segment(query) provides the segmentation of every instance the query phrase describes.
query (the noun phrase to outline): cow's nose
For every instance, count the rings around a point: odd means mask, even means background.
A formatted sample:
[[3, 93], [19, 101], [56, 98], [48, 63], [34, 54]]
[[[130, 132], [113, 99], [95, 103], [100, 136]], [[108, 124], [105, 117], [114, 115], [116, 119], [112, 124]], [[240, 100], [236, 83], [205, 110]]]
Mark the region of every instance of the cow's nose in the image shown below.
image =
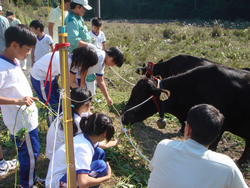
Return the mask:
[[140, 70], [138, 67], [136, 70], [137, 75], [138, 73], [139, 75]]

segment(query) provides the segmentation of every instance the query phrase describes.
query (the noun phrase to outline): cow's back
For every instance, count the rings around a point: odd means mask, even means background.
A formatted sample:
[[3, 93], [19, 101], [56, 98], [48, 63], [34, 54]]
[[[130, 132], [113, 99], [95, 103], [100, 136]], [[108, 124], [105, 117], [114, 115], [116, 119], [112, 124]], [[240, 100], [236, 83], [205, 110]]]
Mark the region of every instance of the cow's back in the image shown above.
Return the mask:
[[166, 78], [172, 76], [180, 74], [199, 66], [206, 66], [214, 64], [218, 64], [211, 61], [204, 59], [188, 55], [178, 55], [172, 58], [167, 61], [161, 62], [162, 63], [157, 63], [154, 67], [154, 75], [161, 75], [162, 78]]
[[171, 94], [168, 101], [166, 103], [166, 111], [175, 115], [178, 119], [185, 120], [188, 112], [191, 107], [198, 104], [205, 103], [210, 104], [218, 108], [225, 117], [225, 121], [224, 125], [225, 130], [229, 130], [233, 133], [245, 138], [250, 134], [250, 119], [248, 116], [250, 109], [250, 74], [246, 71], [238, 69], [229, 68], [224, 66], [218, 66], [198, 67], [183, 74], [165, 79], [163, 80], [164, 89], [168, 89]]

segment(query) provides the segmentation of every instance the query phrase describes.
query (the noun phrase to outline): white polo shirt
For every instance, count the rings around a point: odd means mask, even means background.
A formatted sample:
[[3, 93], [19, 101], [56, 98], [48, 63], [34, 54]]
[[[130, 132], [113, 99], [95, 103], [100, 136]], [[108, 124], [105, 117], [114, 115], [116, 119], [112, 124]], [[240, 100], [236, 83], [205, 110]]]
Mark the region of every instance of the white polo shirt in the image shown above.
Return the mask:
[[102, 31], [98, 31], [100, 32], [96, 35], [93, 31], [94, 30], [90, 31], [89, 32], [90, 36], [96, 39], [96, 42], [95, 40], [94, 44], [97, 48], [102, 50], [103, 48], [103, 47], [102, 43], [106, 42], [106, 39], [104, 33]]
[[[98, 147], [99, 143], [93, 145], [86, 135], [84, 134], [78, 134], [80, 135], [76, 135], [73, 139], [74, 143], [75, 164], [76, 171], [76, 175], [83, 173], [89, 173], [90, 169], [90, 167], [94, 153], [95, 148]], [[65, 145], [61, 145], [55, 153], [54, 160], [53, 175], [51, 187], [55, 188], [59, 188], [60, 186], [60, 179], [67, 173], [66, 158], [66, 154]], [[45, 187], [49, 187], [51, 178], [51, 169], [52, 161], [51, 159], [49, 166], [47, 176], [46, 175]]]
[[154, 154], [154, 156], [149, 165], [149, 168], [151, 172], [150, 177], [148, 183], [148, 188], [209, 188], [248, 188], [243, 178], [242, 174], [232, 159], [225, 155], [211, 151], [206, 148], [202, 145], [195, 141], [191, 139], [189, 139], [183, 142], [182, 141], [172, 140], [165, 139], [158, 144]]
[[[47, 74], [48, 68], [52, 54], [52, 52], [47, 54], [41, 58], [35, 63], [30, 72], [31, 76], [35, 79], [38, 80], [45, 80]], [[52, 79], [53, 81], [53, 77], [60, 75], [60, 61], [59, 57], [60, 57], [58, 50], [54, 55], [52, 61]], [[72, 54], [69, 54], [68, 57], [68, 62], [69, 70], [72, 62]], [[49, 81], [49, 78], [48, 79]]]
[[[105, 66], [104, 61], [106, 54], [106, 52], [102, 50], [98, 49], [95, 49], [96, 52], [98, 57], [98, 61], [97, 64], [91, 67], [89, 67], [87, 74], [88, 75], [94, 74], [94, 73], [98, 76], [103, 76], [104, 74], [104, 70]], [[72, 68], [70, 72], [71, 72], [71, 73], [76, 75], [76, 80], [79, 79], [81, 79], [81, 69], [80, 67], [78, 68]]]
[[[22, 98], [28, 96], [32, 97], [33, 96], [31, 88], [25, 76], [18, 63], [11, 61], [4, 57], [5, 56], [0, 55], [0, 96], [10, 98], [17, 99]], [[32, 105], [28, 107], [25, 105], [21, 106], [15, 105], [1, 105], [1, 109], [4, 123], [8, 128], [11, 134], [15, 134], [22, 128], [27, 126], [29, 132], [35, 129], [38, 125], [38, 116], [37, 109], [34, 102]], [[15, 119], [18, 111], [15, 130], [14, 131]], [[23, 125], [22, 116], [25, 122]]]
[[42, 38], [40, 39], [39, 40], [38, 35], [36, 36], [37, 42], [35, 46], [34, 55], [34, 61], [38, 61], [40, 58], [49, 53], [49, 49], [50, 47], [53, 43], [52, 37], [50, 35], [44, 34]]
[[[54, 23], [53, 30], [53, 40], [54, 44], [58, 43], [58, 26], [61, 26], [62, 21], [61, 18], [62, 17], [61, 14], [61, 10], [59, 6], [58, 7], [52, 10], [49, 15], [49, 19], [48, 22], [50, 23]], [[68, 12], [69, 11], [64, 11], [64, 19], [67, 16]]]
[[[57, 117], [52, 123], [47, 133], [46, 142], [46, 152], [45, 156], [50, 159], [51, 159], [53, 152], [54, 143], [56, 127], [55, 128], [56, 122], [57, 122], [57, 126], [61, 125], [60, 124], [60, 120], [57, 121], [57, 119]], [[58, 127], [56, 137], [55, 151], [62, 145], [64, 144], [65, 138], [65, 134], [64, 129], [62, 129], [59, 127]], [[81, 129], [80, 128], [80, 122], [82, 117], [87, 117], [89, 116], [89, 112], [85, 113], [82, 113], [81, 116], [76, 112], [74, 112], [74, 122], [75, 122], [78, 129], [76, 135], [82, 133]], [[62, 119], [63, 113], [61, 113], [59, 117]]]

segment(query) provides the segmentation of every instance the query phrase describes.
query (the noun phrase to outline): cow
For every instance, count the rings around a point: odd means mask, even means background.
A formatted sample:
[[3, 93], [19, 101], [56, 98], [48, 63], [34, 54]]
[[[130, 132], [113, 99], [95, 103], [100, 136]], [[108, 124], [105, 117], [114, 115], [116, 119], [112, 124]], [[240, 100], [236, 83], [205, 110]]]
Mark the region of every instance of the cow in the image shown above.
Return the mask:
[[136, 69], [136, 73], [141, 75], [145, 75], [149, 78], [151, 76], [162, 76], [160, 77], [165, 78], [182, 73], [199, 66], [206, 66], [214, 64], [220, 65], [218, 63], [205, 59], [193, 56], [187, 55], [178, 55], [174, 57], [166, 61], [161, 60], [157, 63], [155, 64], [152, 62], [148, 62], [146, 65], [144, 62], [143, 67], [141, 67]]
[[[179, 75], [166, 78], [161, 81], [161, 88], [156, 87], [156, 81], [146, 78], [139, 80], [132, 90], [132, 92], [128, 102], [123, 112], [123, 123], [126, 124], [142, 121], [156, 113], [160, 109], [165, 108], [165, 112], [172, 114], [178, 118], [182, 126], [182, 131], [184, 128], [189, 109], [195, 105], [204, 103], [214, 105], [224, 115], [225, 119], [220, 135], [210, 147], [211, 150], [216, 150], [219, 141], [224, 131], [228, 131], [245, 139], [246, 144], [244, 152], [238, 161], [239, 165], [245, 162], [249, 159], [250, 149], [250, 120], [249, 116], [250, 106], [250, 73], [245, 70], [227, 67], [222, 65], [211, 65], [209, 66], [200, 66]], [[154, 96], [155, 100], [151, 100], [134, 109], [127, 112], [126, 111], [132, 107], [141, 103], [151, 96]], [[169, 98], [163, 103], [159, 97], [165, 93]]]

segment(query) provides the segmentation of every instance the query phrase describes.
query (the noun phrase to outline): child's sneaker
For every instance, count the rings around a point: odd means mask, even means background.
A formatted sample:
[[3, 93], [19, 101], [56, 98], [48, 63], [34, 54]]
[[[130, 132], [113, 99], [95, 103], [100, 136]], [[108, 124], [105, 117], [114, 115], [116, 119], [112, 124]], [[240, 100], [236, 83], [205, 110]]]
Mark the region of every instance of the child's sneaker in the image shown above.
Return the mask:
[[4, 167], [0, 167], [0, 176], [4, 176], [9, 172], [7, 171], [12, 170], [16, 168], [18, 164], [18, 161], [15, 159], [11, 160], [5, 161]]

